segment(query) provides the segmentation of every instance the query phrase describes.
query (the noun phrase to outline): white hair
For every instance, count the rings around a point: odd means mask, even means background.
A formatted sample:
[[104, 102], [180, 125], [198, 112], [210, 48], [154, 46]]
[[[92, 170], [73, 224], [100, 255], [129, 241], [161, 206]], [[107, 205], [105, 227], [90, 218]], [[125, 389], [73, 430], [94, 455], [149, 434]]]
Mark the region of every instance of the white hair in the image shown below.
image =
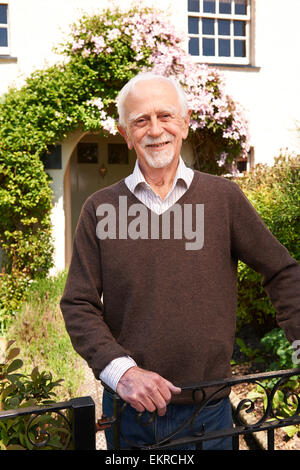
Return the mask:
[[151, 80], [164, 81], [172, 85], [175, 89], [178, 95], [179, 103], [181, 107], [182, 113], [182, 117], [185, 118], [187, 114], [188, 110], [188, 106], [187, 97], [181, 85], [172, 77], [168, 77], [151, 72], [141, 72], [131, 79], [127, 83], [120, 91], [116, 99], [117, 107], [119, 118], [119, 123], [122, 127], [126, 128], [124, 105], [126, 99], [130, 92], [132, 92], [135, 87], [137, 83], [144, 81]]

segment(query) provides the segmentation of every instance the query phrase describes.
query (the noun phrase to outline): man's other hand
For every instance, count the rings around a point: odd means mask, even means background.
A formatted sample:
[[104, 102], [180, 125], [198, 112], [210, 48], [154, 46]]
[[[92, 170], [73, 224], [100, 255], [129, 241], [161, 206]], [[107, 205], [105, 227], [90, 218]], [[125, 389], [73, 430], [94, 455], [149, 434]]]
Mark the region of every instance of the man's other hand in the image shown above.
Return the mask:
[[139, 412], [142, 412], [146, 410], [150, 412], [157, 410], [159, 416], [163, 416], [165, 414], [167, 405], [170, 401], [173, 394], [177, 394], [181, 393], [181, 389], [162, 377], [156, 373], [142, 369], [136, 366], [134, 366], [127, 370], [119, 380], [116, 391], [121, 398], [128, 403]]

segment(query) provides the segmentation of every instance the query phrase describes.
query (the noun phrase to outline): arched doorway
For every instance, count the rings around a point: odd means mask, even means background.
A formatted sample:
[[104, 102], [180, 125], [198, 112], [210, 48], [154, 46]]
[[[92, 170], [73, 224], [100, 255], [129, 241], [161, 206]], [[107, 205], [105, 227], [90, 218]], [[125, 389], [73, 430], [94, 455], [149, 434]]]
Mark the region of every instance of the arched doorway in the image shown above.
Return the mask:
[[69, 159], [65, 174], [65, 231], [66, 239], [65, 250], [66, 266], [70, 262], [73, 238], [82, 206], [89, 196], [100, 189], [115, 183], [130, 174], [133, 170], [136, 158], [134, 151], [129, 151], [126, 144], [120, 135], [105, 138], [96, 133], [91, 133], [83, 136], [76, 145]]

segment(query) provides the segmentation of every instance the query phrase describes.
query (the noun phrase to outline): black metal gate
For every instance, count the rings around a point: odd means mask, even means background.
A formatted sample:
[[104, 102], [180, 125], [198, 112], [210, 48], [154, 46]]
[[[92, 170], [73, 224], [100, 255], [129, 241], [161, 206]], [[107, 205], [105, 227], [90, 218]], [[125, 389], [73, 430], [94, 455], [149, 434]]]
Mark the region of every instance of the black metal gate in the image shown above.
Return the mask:
[[[223, 437], [232, 437], [233, 450], [239, 450], [239, 436], [266, 431], [267, 435], [267, 450], [274, 450], [274, 430], [283, 427], [300, 425], [300, 406], [299, 387], [293, 391], [285, 390], [285, 386], [292, 377], [300, 377], [300, 368], [282, 371], [261, 373], [243, 376], [237, 376], [232, 378], [200, 383], [190, 386], [180, 387], [184, 390], [189, 390], [193, 393], [202, 392], [203, 399], [201, 403], [197, 405], [193, 414], [186, 422], [186, 426], [190, 428], [188, 437], [176, 438], [176, 434], [182, 429], [182, 425], [169, 436], [148, 446], [139, 447], [129, 442], [126, 449], [155, 450], [165, 450], [182, 446], [192, 443], [196, 443], [196, 449], [202, 450], [203, 442]], [[241, 416], [242, 411], [251, 414], [255, 409], [255, 402], [249, 398], [245, 397], [239, 401], [233, 414], [235, 424], [233, 428], [210, 432], [195, 430], [193, 428], [194, 417], [213, 401], [218, 394], [226, 389], [231, 389], [240, 384], [257, 384], [264, 393], [265, 406], [257, 419], [248, 424]], [[118, 395], [114, 393], [114, 415], [111, 421], [114, 427], [114, 448], [121, 450], [120, 443], [122, 435], [120, 428], [122, 417], [127, 404], [123, 402]], [[282, 390], [284, 398], [281, 404], [285, 406], [285, 412], [280, 411], [280, 405], [275, 398], [277, 393]], [[207, 397], [207, 389], [214, 389], [214, 393]], [[152, 414], [151, 423], [157, 419], [156, 413]], [[270, 385], [265, 385], [267, 380]]]
[[[219, 392], [225, 389], [231, 389], [240, 384], [258, 384], [264, 393], [264, 399], [265, 405], [258, 419], [253, 421], [249, 424], [242, 419], [241, 414], [245, 412], [249, 415], [255, 411], [255, 400], [245, 397], [236, 405], [234, 413], [234, 427], [211, 432], [193, 430], [193, 414], [186, 424], [189, 428], [189, 434], [183, 438], [176, 437], [176, 431], [166, 438], [146, 446], [140, 447], [134, 444], [125, 448], [129, 450], [167, 450], [194, 442], [200, 451], [204, 442], [209, 440], [227, 436], [231, 436], [234, 450], [239, 449], [239, 436], [266, 431], [267, 435], [267, 450], [274, 450], [274, 432], [277, 428], [290, 426], [300, 425], [300, 406], [299, 387], [294, 387], [292, 391], [285, 387], [292, 377], [296, 378], [300, 377], [300, 369], [294, 369], [285, 371], [269, 372], [236, 377], [208, 382], [204, 382], [181, 388], [195, 393], [201, 391], [203, 395], [203, 400], [196, 408], [194, 413], [198, 413], [213, 400]], [[26, 441], [29, 449], [59, 449], [96, 450], [96, 433], [103, 430], [109, 426], [113, 426], [114, 432], [114, 450], [120, 450], [120, 440], [122, 436], [120, 429], [121, 420], [126, 406], [130, 406], [123, 402], [118, 395], [114, 393], [114, 416], [104, 417], [96, 422], [95, 413], [95, 404], [91, 397], [81, 397], [49, 406], [22, 408], [0, 412], [0, 431], [5, 432], [8, 439], [15, 422], [25, 419]], [[283, 414], [280, 408], [280, 404], [275, 399], [279, 390], [283, 395], [282, 404], [286, 410]], [[215, 392], [208, 397], [206, 391], [213, 388]], [[151, 420], [157, 420], [156, 414], [154, 411]]]

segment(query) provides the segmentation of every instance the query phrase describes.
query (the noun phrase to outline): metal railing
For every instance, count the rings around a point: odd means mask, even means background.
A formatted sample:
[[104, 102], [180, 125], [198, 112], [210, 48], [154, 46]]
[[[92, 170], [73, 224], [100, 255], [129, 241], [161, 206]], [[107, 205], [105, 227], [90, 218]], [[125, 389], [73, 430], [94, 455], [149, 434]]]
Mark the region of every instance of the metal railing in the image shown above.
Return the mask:
[[[267, 450], [274, 450], [274, 432], [277, 428], [300, 425], [300, 401], [299, 390], [294, 391], [284, 390], [286, 384], [291, 378], [300, 376], [300, 368], [281, 371], [260, 373], [207, 382], [203, 382], [189, 386], [181, 387], [183, 391], [190, 391], [194, 397], [201, 391], [203, 400], [195, 406], [194, 410], [189, 419], [184, 422], [170, 435], [149, 445], [139, 446], [129, 441], [122, 435], [121, 428], [122, 417], [128, 404], [122, 401], [118, 395], [114, 392], [114, 415], [110, 421], [114, 428], [114, 449], [119, 450], [125, 449], [156, 450], [164, 450], [178, 448], [192, 443], [196, 444], [196, 449], [201, 450], [205, 441], [226, 437], [231, 437], [233, 450], [239, 450], [239, 435], [255, 434], [265, 430], [267, 434]], [[193, 428], [193, 424], [197, 415], [222, 392], [232, 390], [236, 386], [242, 384], [256, 384], [264, 393], [265, 406], [261, 409], [259, 417], [247, 424], [242, 417], [242, 412], [249, 414], [255, 411], [255, 400], [245, 397], [239, 401], [233, 414], [234, 427], [210, 432]], [[281, 404], [285, 405], [284, 414], [280, 409], [276, 395], [281, 390], [284, 398]], [[175, 437], [183, 430], [184, 426], [190, 431], [186, 437]], [[154, 412], [148, 423], [155, 427], [156, 413]], [[120, 442], [125, 442], [127, 447], [121, 447]], [[211, 394], [205, 393], [210, 389], [215, 391]], [[142, 417], [139, 413], [137, 420]], [[269, 386], [264, 382], [269, 381]], [[141, 425], [145, 426], [145, 421]]]
[[[140, 447], [133, 443], [122, 448], [130, 449], [151, 450], [164, 450], [179, 448], [190, 443], [195, 443], [197, 449], [202, 449], [204, 441], [231, 436], [234, 450], [239, 449], [239, 436], [266, 431], [267, 435], [267, 450], [274, 450], [274, 430], [282, 427], [300, 425], [300, 405], [299, 386], [290, 391], [286, 386], [292, 377], [300, 377], [300, 368], [282, 371], [270, 372], [235, 377], [208, 382], [203, 382], [181, 388], [191, 392], [194, 396], [201, 391], [203, 398], [201, 403], [197, 403], [194, 412], [189, 419], [170, 435], [165, 438]], [[114, 415], [110, 417], [103, 417], [96, 422], [94, 400], [89, 396], [72, 399], [68, 401], [45, 406], [22, 408], [0, 412], [0, 432], [4, 430], [9, 441], [9, 434], [14, 428], [14, 423], [24, 419], [25, 439], [28, 449], [55, 449], [96, 450], [96, 433], [113, 425], [114, 435], [114, 450], [122, 450], [120, 443], [125, 441], [121, 431], [121, 424], [124, 412], [128, 405], [114, 392]], [[245, 412], [249, 415], [255, 411], [255, 403], [252, 399], [245, 397], [239, 401], [234, 410], [234, 427], [211, 432], [193, 429], [194, 418], [199, 413], [222, 392], [232, 390], [239, 384], [258, 384], [264, 392], [264, 399], [265, 405], [258, 418], [247, 424], [241, 416]], [[279, 391], [283, 394], [282, 404], [285, 408], [285, 413], [281, 413], [276, 396]], [[186, 437], [177, 437], [178, 432], [185, 426], [189, 429]], [[150, 421], [155, 423], [157, 416], [154, 411]], [[214, 390], [213, 394], [208, 395], [207, 390]]]
[[7, 447], [9, 449], [19, 448], [18, 444], [16, 448], [13, 437], [14, 423], [18, 426], [22, 422], [21, 429], [24, 431], [22, 435], [21, 445], [30, 450], [37, 449], [62, 450], [95, 450], [95, 404], [91, 397], [86, 397], [74, 398], [69, 401], [57, 403], [52, 405], [21, 408], [3, 411], [0, 412], [0, 423], [6, 427], [0, 427], [0, 437], [5, 432], [8, 442], [10, 433], [12, 438]]

